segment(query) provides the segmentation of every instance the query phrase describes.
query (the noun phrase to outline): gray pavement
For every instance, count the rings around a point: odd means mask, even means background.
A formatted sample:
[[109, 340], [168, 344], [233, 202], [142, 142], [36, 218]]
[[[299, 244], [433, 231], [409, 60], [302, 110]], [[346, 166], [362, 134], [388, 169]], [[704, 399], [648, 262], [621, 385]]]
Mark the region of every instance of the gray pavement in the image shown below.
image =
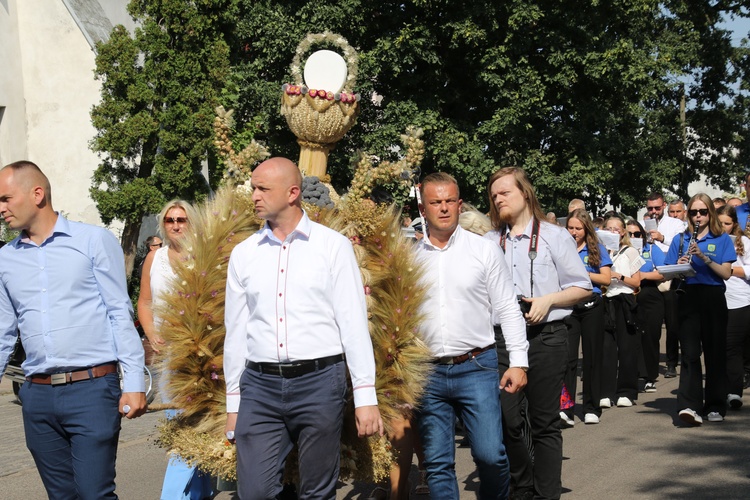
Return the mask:
[[[599, 425], [584, 425], [577, 414], [575, 428], [564, 430], [563, 499], [633, 498], [644, 499], [680, 498], [685, 499], [750, 499], [750, 397], [744, 396], [745, 407], [739, 411], [731, 411], [723, 423], [705, 423], [699, 428], [683, 428], [676, 416], [676, 393], [678, 379], [660, 379], [657, 383], [657, 393], [641, 393], [637, 404], [630, 408], [614, 408], [605, 410]], [[151, 413], [132, 421], [124, 420], [118, 455], [117, 491], [121, 499], [158, 499], [166, 464], [165, 451], [154, 445], [155, 426], [161, 417], [161, 413]], [[25, 447], [20, 405], [15, 404], [9, 382], [3, 381], [0, 386], [0, 498], [7, 500], [33, 500], [46, 498], [31, 457]], [[462, 499], [475, 498], [478, 484], [468, 448], [457, 449], [457, 472]], [[338, 492], [337, 499], [366, 499], [373, 485], [343, 484]], [[236, 498], [231, 492], [218, 494], [219, 500]], [[412, 481], [416, 482], [416, 466], [412, 466]]]

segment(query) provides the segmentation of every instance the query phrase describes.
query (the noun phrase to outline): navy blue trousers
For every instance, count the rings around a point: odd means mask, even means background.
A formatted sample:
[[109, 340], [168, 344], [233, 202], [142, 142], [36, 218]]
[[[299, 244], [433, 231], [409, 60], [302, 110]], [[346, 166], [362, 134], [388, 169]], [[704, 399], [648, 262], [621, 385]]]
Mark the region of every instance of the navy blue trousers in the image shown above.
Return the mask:
[[35, 384], [28, 381], [23, 384], [19, 394], [23, 407], [23, 417], [27, 446], [33, 457], [49, 498], [57, 500], [77, 499], [88, 500], [116, 499], [114, 478], [117, 447], [121, 422], [119, 403], [121, 392], [118, 375], [113, 373], [102, 377], [58, 386]]
[[243, 500], [276, 498], [282, 490], [282, 478], [287, 455], [296, 443], [299, 451], [299, 477], [298, 494], [300, 499], [335, 499], [339, 468], [341, 434], [347, 390], [346, 367], [343, 361], [318, 371], [295, 378], [284, 378], [245, 369], [240, 382], [241, 399], [235, 433], [237, 448], [238, 495]]

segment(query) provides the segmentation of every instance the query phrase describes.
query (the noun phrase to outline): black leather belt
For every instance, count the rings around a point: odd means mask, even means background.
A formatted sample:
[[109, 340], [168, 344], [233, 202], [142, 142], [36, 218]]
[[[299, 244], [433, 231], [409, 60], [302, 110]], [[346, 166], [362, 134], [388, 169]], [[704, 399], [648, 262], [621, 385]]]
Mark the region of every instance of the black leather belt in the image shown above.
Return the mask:
[[267, 363], [269, 362], [258, 363], [251, 361], [246, 361], [245, 367], [259, 373], [279, 376], [283, 378], [294, 378], [302, 376], [335, 364], [344, 360], [344, 353], [336, 355], [309, 360], [287, 363]]
[[443, 357], [435, 359], [432, 363], [439, 364], [444, 364], [451, 365], [460, 364], [472, 358], [477, 356], [482, 353], [491, 349], [495, 348], [496, 344], [494, 343], [482, 348], [476, 348], [464, 354], [458, 356], [452, 357]]

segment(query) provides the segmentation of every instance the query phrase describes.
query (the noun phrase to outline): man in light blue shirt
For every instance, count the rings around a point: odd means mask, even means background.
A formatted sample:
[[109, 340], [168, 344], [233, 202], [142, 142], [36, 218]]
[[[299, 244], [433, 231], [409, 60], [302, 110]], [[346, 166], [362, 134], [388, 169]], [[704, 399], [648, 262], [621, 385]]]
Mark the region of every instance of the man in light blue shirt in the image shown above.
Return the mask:
[[[131, 305], [126, 289], [123, 253], [115, 237], [105, 229], [66, 220], [52, 209], [49, 180], [35, 164], [23, 160], [0, 169], [0, 214], [11, 229], [20, 230], [20, 235], [0, 250], [0, 376], [5, 372], [19, 330], [27, 358], [22, 366], [27, 380], [20, 389], [27, 446], [32, 453], [49, 498], [116, 499], [114, 481], [116, 451], [122, 414], [133, 419], [146, 411], [143, 371], [144, 353], [133, 323]], [[118, 362], [123, 374], [123, 390], [119, 389]]]

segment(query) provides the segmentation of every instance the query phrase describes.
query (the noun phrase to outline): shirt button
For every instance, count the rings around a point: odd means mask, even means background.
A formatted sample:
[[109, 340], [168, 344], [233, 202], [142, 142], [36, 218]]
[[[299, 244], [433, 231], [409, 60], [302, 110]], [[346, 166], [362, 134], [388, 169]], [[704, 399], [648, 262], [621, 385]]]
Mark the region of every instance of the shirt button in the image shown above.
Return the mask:
[[283, 348], [283, 343], [281, 344], [278, 345]]
[[42, 292], [46, 292], [46, 289], [42, 289]]
[[285, 250], [287, 247], [284, 245], [282, 248]]
[[281, 269], [280, 272], [283, 273], [284, 271], [285, 270]]
[[283, 296], [282, 295], [282, 293], [279, 293], [279, 297]]
[[283, 322], [283, 318], [280, 318], [279, 321], [282, 322]]

